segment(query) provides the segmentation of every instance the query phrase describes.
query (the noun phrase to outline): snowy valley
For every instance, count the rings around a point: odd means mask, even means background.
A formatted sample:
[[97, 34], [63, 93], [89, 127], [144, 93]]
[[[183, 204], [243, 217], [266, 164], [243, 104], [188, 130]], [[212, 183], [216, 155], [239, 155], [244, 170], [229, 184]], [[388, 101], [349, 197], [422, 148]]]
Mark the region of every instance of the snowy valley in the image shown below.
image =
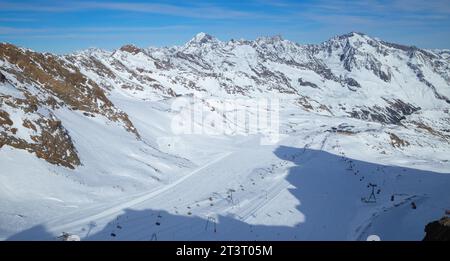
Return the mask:
[[[319, 45], [301, 45], [277, 36], [224, 41], [202, 32], [182, 46], [143, 48], [127, 45], [113, 51], [90, 49], [66, 55], [40, 53], [5, 43], [0, 44], [0, 238], [4, 240], [56, 240], [64, 233], [77, 235], [83, 240], [365, 240], [370, 235], [377, 235], [383, 240], [422, 240], [426, 224], [443, 216], [450, 206], [450, 50], [427, 50], [391, 43], [360, 33], [337, 36]], [[261, 118], [267, 115], [277, 118], [268, 140]]]

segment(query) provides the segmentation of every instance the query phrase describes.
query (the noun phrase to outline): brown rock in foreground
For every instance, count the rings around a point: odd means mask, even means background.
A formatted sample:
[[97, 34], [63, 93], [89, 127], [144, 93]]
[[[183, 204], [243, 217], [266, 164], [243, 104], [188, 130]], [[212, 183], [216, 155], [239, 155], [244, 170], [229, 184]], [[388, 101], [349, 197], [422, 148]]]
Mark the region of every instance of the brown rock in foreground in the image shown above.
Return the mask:
[[440, 219], [441, 220], [430, 222], [430, 223], [426, 225], [425, 230], [426, 234], [423, 240], [424, 241], [450, 241], [450, 218], [448, 217], [444, 217]]

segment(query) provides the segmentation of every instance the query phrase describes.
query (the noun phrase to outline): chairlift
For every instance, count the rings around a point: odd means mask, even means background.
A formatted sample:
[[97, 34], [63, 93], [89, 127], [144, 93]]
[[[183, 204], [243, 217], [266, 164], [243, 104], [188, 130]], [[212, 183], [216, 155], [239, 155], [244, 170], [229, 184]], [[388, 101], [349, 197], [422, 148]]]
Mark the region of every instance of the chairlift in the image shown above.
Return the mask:
[[378, 186], [375, 184], [370, 183], [366, 186], [369, 188], [371, 188], [371, 193], [369, 197], [367, 198], [365, 197], [361, 198], [361, 201], [365, 203], [376, 203], [375, 188]]

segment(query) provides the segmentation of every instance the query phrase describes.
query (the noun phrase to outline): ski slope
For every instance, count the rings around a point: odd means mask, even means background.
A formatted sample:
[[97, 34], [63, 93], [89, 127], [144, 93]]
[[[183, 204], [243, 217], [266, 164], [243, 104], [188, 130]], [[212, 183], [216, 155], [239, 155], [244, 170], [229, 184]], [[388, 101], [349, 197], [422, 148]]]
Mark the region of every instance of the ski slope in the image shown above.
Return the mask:
[[[428, 221], [440, 216], [449, 204], [448, 189], [450, 182], [447, 163], [424, 167], [419, 155], [402, 158], [394, 158], [380, 154], [376, 156], [361, 143], [354, 143], [356, 137], [330, 132], [328, 127], [337, 125], [339, 120], [317, 115], [312, 121], [307, 114], [292, 115], [292, 110], [283, 111], [285, 117], [289, 117], [289, 127], [283, 126], [282, 131], [286, 132], [278, 143], [271, 145], [261, 145], [259, 135], [239, 136], [201, 136], [191, 135], [181, 136], [173, 146], [178, 146], [178, 157], [190, 159], [198, 166], [174, 179], [149, 190], [81, 206], [76, 209], [47, 219], [6, 239], [13, 240], [30, 239], [43, 240], [53, 240], [64, 232], [77, 235], [83, 240], [314, 240], [365, 240], [370, 234], [376, 234], [383, 240], [419, 240], [424, 236], [423, 227]], [[376, 203], [364, 203], [361, 198], [369, 196], [371, 190], [366, 187], [369, 182], [376, 183], [381, 191], [376, 194]], [[412, 210], [411, 202], [415, 202], [417, 208]], [[376, 126], [369, 126], [373, 132]], [[168, 124], [161, 120], [158, 124]], [[200, 156], [199, 151], [207, 152]], [[395, 199], [390, 201], [394, 193]]]

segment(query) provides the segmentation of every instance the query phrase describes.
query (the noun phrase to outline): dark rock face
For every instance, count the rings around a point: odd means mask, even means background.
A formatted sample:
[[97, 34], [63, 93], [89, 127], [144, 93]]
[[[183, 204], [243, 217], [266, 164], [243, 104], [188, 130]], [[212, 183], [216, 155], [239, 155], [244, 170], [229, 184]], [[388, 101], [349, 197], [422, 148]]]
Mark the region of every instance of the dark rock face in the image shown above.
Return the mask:
[[201, 44], [207, 43], [208, 42], [213, 41], [213, 37], [212, 36], [208, 34], [204, 34], [204, 36], [199, 39], [198, 43]]
[[339, 77], [333, 74], [333, 72], [324, 64], [323, 63], [316, 60], [315, 61], [307, 63], [301, 65], [300, 68], [308, 69], [313, 71], [327, 80], [330, 80], [338, 82], [339, 81]]
[[[39, 94], [29, 92], [25, 89], [16, 88], [25, 98], [17, 98], [10, 95], [5, 95], [0, 91], [0, 148], [6, 145], [32, 153], [52, 164], [59, 165], [73, 169], [82, 164], [69, 133], [65, 128], [63, 124], [51, 110], [64, 106], [72, 110], [77, 110], [90, 117], [101, 115], [107, 118], [111, 121], [120, 123], [126, 131], [133, 133], [139, 139], [139, 134], [126, 114], [114, 106], [102, 88], [80, 72], [76, 66], [68, 64], [66, 60], [51, 54], [43, 54], [25, 50], [9, 44], [0, 44], [0, 60], [6, 61], [12, 64], [11, 68], [2, 68], [2, 70], [17, 79], [18, 85], [34, 85]], [[22, 125], [29, 140], [17, 135], [18, 130], [14, 125]], [[11, 111], [25, 115], [19, 119], [15, 119], [10, 115]], [[6, 76], [0, 73], [0, 81], [6, 81]]]
[[388, 122], [385, 123], [399, 124], [405, 117], [406, 116], [410, 115], [420, 110], [421, 108], [408, 103], [402, 101], [402, 100], [397, 99], [395, 100], [386, 100], [389, 105], [389, 106], [385, 108], [385, 109], [387, 113]]
[[361, 86], [355, 79], [351, 78], [346, 78], [340, 82], [344, 84], [349, 88], [349, 90], [353, 91], [357, 90], [354, 88], [360, 88]]
[[361, 87], [361, 86], [357, 81], [352, 78], [346, 78], [345, 81], [346, 84], [350, 86], [357, 87]]
[[367, 107], [361, 108], [357, 110], [355, 109], [349, 113], [351, 117], [364, 120], [369, 120], [382, 123], [389, 124], [400, 124], [401, 121], [405, 119], [405, 117], [414, 113], [420, 110], [421, 108], [408, 103], [402, 101], [398, 99], [394, 100], [389, 100], [385, 99], [388, 105], [389, 106], [383, 107], [377, 106], [371, 107]]
[[424, 75], [421, 69], [416, 65], [409, 62], [407, 64], [414, 72], [419, 80], [427, 86], [432, 90], [436, 98], [439, 99], [443, 100], [450, 104], [450, 99], [447, 97], [439, 93], [438, 92], [436, 88], [433, 84], [426, 80]]
[[387, 46], [393, 48], [401, 50], [408, 52], [412, 51], [412, 50], [416, 49], [416, 48], [412, 46], [408, 46], [399, 44], [393, 43], [382, 41], [381, 42], [382, 44]]
[[0, 82], [3, 83], [6, 81], [6, 77], [0, 72]]
[[347, 42], [343, 50], [344, 52], [340, 57], [340, 61], [343, 62], [343, 65], [346, 70], [350, 72], [351, 72], [353, 67], [356, 62], [355, 56], [356, 54], [356, 50]]
[[423, 240], [424, 241], [450, 241], [450, 218], [448, 217], [444, 217], [440, 219], [441, 220], [430, 222], [430, 223], [426, 225], [425, 230], [426, 234]]
[[125, 113], [117, 109], [111, 101], [107, 97], [104, 91], [94, 82], [81, 73], [75, 66], [68, 64], [58, 56], [38, 53], [30, 51], [24, 51], [14, 45], [6, 44], [0, 44], [0, 58], [5, 60], [21, 69], [12, 72], [25, 83], [39, 82], [41, 90], [49, 95], [53, 95], [57, 97], [73, 109], [79, 110], [84, 112], [100, 114], [115, 122], [119, 122], [123, 123], [125, 129], [133, 133], [139, 138], [137, 131]]
[[[409, 146], [410, 143], [407, 141], [400, 138], [396, 135], [393, 133], [389, 133], [389, 134], [391, 141], [391, 145], [394, 147], [401, 148], [399, 147]], [[412, 208], [415, 209], [416, 209], [416, 206], [414, 202], [412, 202]]]
[[301, 87], [302, 86], [306, 86], [314, 88], [318, 88], [319, 87], [315, 84], [307, 81], [305, 81], [301, 78], [299, 78], [298, 81]]
[[[24, 99], [20, 99], [9, 96], [4, 96], [0, 98], [0, 107], [4, 109], [17, 110], [22, 110], [25, 115], [22, 122], [13, 122], [8, 112], [0, 109], [0, 148], [6, 145], [33, 153], [38, 157], [43, 159], [50, 163], [67, 167], [73, 169], [81, 164], [77, 151], [68, 132], [54, 114], [48, 111], [48, 115], [41, 114], [37, 111], [38, 107], [38, 100], [32, 96], [28, 96]], [[13, 127], [13, 123], [20, 124], [26, 129], [30, 129], [30, 141], [16, 136], [17, 128]]]
[[391, 78], [392, 77], [390, 72], [386, 72], [382, 70], [382, 65], [381, 63], [377, 61], [371, 60], [366, 67], [366, 68], [370, 70], [377, 76], [382, 80], [386, 82], [390, 82]]
[[136, 54], [142, 51], [137, 47], [133, 45], [125, 45], [120, 48], [121, 51], [128, 52], [134, 54]]

